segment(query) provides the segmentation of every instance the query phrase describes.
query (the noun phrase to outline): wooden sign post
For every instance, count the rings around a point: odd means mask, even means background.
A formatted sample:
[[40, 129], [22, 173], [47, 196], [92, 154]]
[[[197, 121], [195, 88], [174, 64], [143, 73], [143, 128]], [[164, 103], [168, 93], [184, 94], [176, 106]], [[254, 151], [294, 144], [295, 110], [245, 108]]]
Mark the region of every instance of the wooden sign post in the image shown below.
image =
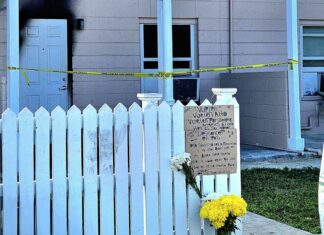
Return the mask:
[[192, 164], [195, 174], [209, 175], [231, 173], [236, 173], [237, 169], [237, 133], [235, 128], [234, 130], [234, 106], [222, 105], [215, 106], [185, 107], [185, 120], [186, 142], [186, 152], [191, 154]]

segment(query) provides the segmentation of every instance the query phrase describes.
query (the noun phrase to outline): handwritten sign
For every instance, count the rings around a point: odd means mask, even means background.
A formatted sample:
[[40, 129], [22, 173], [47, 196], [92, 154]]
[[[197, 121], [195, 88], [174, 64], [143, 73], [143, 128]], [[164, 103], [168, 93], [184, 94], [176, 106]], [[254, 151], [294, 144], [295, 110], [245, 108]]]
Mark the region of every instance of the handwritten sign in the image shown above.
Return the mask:
[[214, 174], [235, 173], [237, 168], [237, 135], [235, 129], [228, 129], [230, 130], [210, 131], [190, 131], [186, 132], [186, 152], [190, 153], [192, 161], [191, 163], [194, 170], [195, 174], [200, 174], [205, 175]]
[[195, 174], [209, 175], [216, 174], [235, 173], [237, 170], [237, 133], [234, 127], [234, 106], [220, 105], [222, 106], [214, 106], [186, 107], [185, 112], [186, 148], [186, 152], [191, 154], [192, 164]]
[[231, 129], [235, 128], [234, 127], [234, 106], [222, 105], [216, 106], [203, 106], [191, 107], [187, 106], [184, 111], [185, 117], [185, 130], [192, 130], [196, 131], [203, 130]]

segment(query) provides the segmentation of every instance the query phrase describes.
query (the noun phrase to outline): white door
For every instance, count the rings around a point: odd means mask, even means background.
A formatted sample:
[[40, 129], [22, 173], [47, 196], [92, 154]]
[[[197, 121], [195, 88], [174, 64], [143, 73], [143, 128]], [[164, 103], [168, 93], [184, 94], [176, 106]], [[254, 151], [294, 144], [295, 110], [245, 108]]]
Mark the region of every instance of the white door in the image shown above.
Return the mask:
[[[67, 24], [66, 20], [38, 19], [30, 20], [23, 32], [24, 40], [21, 46], [20, 57], [20, 66], [23, 68], [48, 69], [67, 71]], [[60, 106], [67, 111], [68, 105], [68, 89], [67, 74], [58, 73], [26, 71], [27, 76], [29, 80], [29, 85], [21, 72], [20, 77], [20, 105], [21, 109], [26, 107], [35, 112], [41, 106], [51, 112], [56, 106]]]

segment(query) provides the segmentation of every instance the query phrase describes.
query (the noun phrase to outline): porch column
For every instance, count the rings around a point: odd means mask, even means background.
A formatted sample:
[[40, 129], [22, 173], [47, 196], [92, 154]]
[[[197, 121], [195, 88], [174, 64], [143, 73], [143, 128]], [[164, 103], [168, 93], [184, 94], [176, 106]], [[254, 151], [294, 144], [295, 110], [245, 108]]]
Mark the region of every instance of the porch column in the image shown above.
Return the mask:
[[[19, 0], [8, 0], [7, 3], [7, 66], [19, 67]], [[20, 108], [19, 103], [19, 71], [11, 71], [7, 70], [7, 107], [18, 114]]]
[[[289, 69], [288, 73], [289, 105], [289, 130], [288, 149], [295, 151], [304, 151], [304, 139], [301, 138], [301, 132], [300, 109], [300, 99], [299, 76], [299, 69], [297, 64], [293, 65], [293, 69]], [[288, 58], [291, 59], [298, 60], [298, 35], [297, 26], [298, 22], [297, 13], [297, 0], [286, 0], [287, 34], [287, 40]]]
[[[157, 0], [157, 9], [158, 39], [158, 43], [159, 71], [168, 72], [173, 72], [173, 63], [172, 30], [172, 0]], [[171, 105], [174, 103], [173, 94], [173, 78], [163, 79], [163, 98], [167, 103]]]

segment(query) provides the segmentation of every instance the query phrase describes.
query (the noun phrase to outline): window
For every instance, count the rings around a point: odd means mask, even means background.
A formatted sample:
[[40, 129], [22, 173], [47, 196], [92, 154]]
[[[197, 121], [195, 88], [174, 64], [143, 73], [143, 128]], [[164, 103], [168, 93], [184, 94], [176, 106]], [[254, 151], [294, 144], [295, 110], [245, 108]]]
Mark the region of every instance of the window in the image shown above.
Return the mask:
[[[188, 70], [197, 68], [196, 61], [196, 24], [175, 24], [173, 27], [173, 67], [174, 71]], [[141, 70], [144, 72], [157, 72], [159, 67], [158, 60], [158, 33], [156, 24], [141, 24]], [[174, 79], [174, 98], [182, 100], [192, 99], [197, 100], [199, 88], [198, 81], [196, 74], [186, 74], [188, 75], [176, 76]], [[158, 92], [158, 86], [159, 87], [157, 79], [146, 79], [142, 79], [142, 92]], [[183, 93], [186, 90], [187, 94], [180, 94], [182, 89], [178, 86], [183, 86], [184, 84], [187, 89], [183, 89]], [[181, 81], [180, 79], [186, 79]], [[189, 82], [188, 79], [192, 79]]]
[[[193, 43], [195, 39], [194, 37], [195, 33], [194, 29], [195, 25], [173, 25], [173, 66], [175, 70], [192, 69], [196, 68], [195, 63], [195, 48]], [[157, 25], [153, 24], [146, 24], [142, 25], [143, 39], [143, 53], [142, 65], [143, 69], [158, 69], [158, 42]]]
[[324, 27], [318, 26], [302, 26], [301, 31], [301, 41], [302, 49], [301, 47], [302, 63], [302, 96], [314, 96], [318, 94], [319, 88], [319, 79], [321, 75], [324, 71]]

